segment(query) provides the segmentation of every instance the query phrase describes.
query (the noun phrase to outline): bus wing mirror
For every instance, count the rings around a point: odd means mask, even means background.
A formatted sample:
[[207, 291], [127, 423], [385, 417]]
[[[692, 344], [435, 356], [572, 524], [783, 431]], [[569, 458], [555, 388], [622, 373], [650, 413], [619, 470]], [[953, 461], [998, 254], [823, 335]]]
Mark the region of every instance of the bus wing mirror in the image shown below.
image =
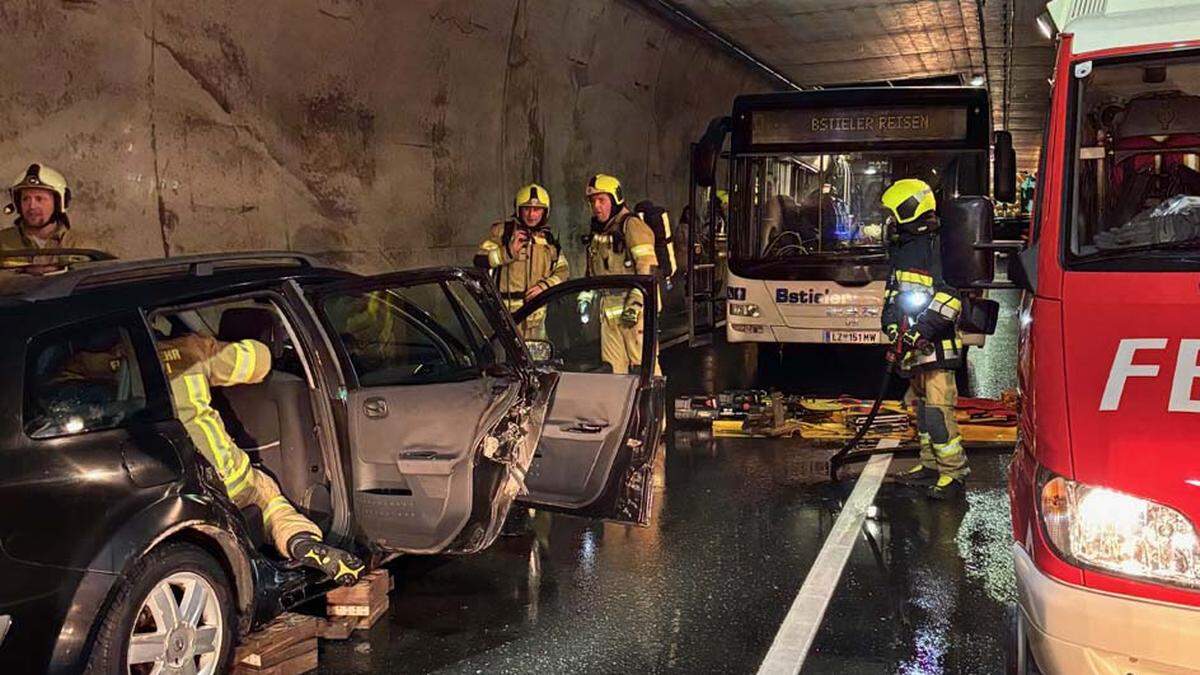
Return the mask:
[[697, 184], [702, 187], [711, 187], [715, 185], [719, 157], [731, 125], [731, 117], [719, 117], [712, 120], [701, 139], [694, 148], [692, 158], [692, 168], [694, 177]]
[[994, 172], [993, 195], [997, 202], [1011, 202], [1016, 200], [1016, 157], [1011, 133], [1007, 131], [999, 131], [995, 133], [994, 146]]
[[995, 255], [987, 247], [992, 241], [993, 213], [992, 202], [985, 197], [968, 196], [952, 198], [943, 202], [940, 212], [941, 221], [940, 238], [943, 277], [949, 285], [958, 288], [969, 288], [991, 283], [994, 277]]

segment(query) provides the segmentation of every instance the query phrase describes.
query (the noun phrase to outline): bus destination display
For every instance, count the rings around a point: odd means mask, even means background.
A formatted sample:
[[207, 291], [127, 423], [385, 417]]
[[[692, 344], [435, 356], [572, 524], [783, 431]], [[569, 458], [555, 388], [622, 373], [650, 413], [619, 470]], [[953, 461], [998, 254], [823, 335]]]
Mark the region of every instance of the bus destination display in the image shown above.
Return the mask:
[[963, 141], [967, 134], [967, 109], [963, 107], [924, 107], [867, 108], [761, 110], [752, 112], [752, 137], [754, 145], [787, 144], [848, 143], [890, 141]]

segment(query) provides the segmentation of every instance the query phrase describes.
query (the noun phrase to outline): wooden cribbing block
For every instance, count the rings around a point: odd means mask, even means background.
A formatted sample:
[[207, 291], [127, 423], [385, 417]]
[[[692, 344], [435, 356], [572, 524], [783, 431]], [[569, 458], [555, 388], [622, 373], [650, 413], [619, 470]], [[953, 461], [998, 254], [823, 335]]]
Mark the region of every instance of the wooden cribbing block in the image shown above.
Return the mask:
[[261, 630], [251, 634], [235, 650], [235, 672], [244, 675], [268, 673], [275, 675], [297, 675], [317, 668], [317, 635], [318, 623], [316, 618], [293, 613], [284, 613]]
[[321, 627], [321, 634], [331, 636], [327, 639], [345, 639], [338, 637], [345, 631], [341, 624], [349, 624], [352, 630], [367, 629], [374, 625], [389, 608], [388, 594], [392, 587], [391, 574], [385, 570], [377, 570], [366, 575], [354, 586], [339, 588], [329, 591], [326, 595], [328, 620]]

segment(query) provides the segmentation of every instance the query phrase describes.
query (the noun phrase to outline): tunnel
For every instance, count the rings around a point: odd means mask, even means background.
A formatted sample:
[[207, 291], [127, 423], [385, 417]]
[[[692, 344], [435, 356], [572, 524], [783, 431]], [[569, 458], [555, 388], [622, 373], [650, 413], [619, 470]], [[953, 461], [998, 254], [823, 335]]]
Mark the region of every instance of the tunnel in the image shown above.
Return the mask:
[[1193, 331], [1200, 258], [1200, 1], [1173, 0], [229, 0], [0, 0], [0, 56], [0, 323], [0, 668], [13, 673], [1155, 673], [1200, 671], [1200, 507], [1195, 491], [1200, 336]]

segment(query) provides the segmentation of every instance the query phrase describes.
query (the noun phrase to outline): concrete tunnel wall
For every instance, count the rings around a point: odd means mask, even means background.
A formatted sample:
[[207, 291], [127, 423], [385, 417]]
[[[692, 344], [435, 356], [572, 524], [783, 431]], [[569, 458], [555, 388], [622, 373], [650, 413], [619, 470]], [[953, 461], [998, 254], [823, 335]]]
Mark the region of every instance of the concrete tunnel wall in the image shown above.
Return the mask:
[[6, 0], [0, 4], [0, 23], [6, 26], [0, 82], [0, 178], [16, 177], [31, 161], [42, 161], [65, 172], [76, 193], [71, 212], [78, 241], [131, 258], [264, 248], [299, 250], [365, 273], [436, 264], [468, 264], [488, 224], [510, 213], [513, 191], [534, 178], [552, 191], [554, 224], [570, 256], [573, 275], [583, 274], [581, 235], [590, 217], [582, 190], [588, 177], [599, 170], [619, 175], [633, 199], [652, 198], [677, 216], [687, 199], [687, 150], [713, 116], [728, 113], [735, 94], [769, 88], [762, 74], [630, 0], [274, 0], [260, 3], [61, 0]]

